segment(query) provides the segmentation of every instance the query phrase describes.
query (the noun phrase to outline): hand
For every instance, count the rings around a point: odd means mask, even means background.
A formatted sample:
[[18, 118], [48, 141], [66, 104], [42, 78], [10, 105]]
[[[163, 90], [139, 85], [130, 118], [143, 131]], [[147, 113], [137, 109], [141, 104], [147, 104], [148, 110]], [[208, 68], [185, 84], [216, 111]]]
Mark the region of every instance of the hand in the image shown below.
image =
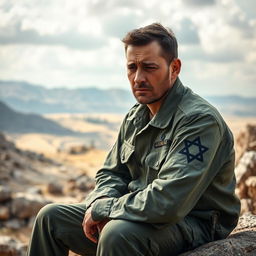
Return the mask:
[[97, 225], [98, 234], [100, 234], [105, 225], [111, 220], [109, 219], [105, 219], [98, 224]]
[[98, 241], [97, 237], [100, 233], [106, 224], [108, 221], [109, 223], [109, 219], [105, 219], [101, 221], [95, 221], [92, 219], [91, 210], [92, 207], [89, 207], [86, 212], [82, 224], [84, 232], [87, 238], [91, 240], [92, 242], [97, 243]]
[[92, 218], [91, 212], [91, 208], [92, 207], [88, 208], [85, 214], [82, 225], [83, 226], [83, 230], [87, 238], [91, 240], [92, 242], [97, 243], [98, 239], [97, 240], [98, 229], [97, 224], [101, 223], [99, 222], [101, 221], [94, 221]]

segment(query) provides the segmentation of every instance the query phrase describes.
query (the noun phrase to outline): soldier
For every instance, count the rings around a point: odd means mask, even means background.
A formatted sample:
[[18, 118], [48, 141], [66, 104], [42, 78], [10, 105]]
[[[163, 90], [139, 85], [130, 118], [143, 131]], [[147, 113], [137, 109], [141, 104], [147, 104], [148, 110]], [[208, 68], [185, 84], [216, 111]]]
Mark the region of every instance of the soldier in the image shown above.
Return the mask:
[[225, 238], [236, 226], [240, 210], [240, 203], [234, 193], [235, 186], [233, 136], [218, 111], [206, 101], [184, 86], [178, 77], [182, 62], [178, 59], [177, 42], [172, 31], [157, 23], [153, 24], [131, 31], [123, 38], [127, 62], [127, 73], [133, 94], [138, 102], [127, 114], [121, 126], [117, 141], [109, 153], [102, 169], [97, 172], [95, 189], [89, 194], [84, 203], [67, 205], [59, 204], [52, 204], [45, 207], [39, 212], [34, 227], [28, 252], [28, 256], [65, 256], [71, 250], [81, 255], [114, 256], [156, 255], [163, 256], [177, 255], [211, 241]]

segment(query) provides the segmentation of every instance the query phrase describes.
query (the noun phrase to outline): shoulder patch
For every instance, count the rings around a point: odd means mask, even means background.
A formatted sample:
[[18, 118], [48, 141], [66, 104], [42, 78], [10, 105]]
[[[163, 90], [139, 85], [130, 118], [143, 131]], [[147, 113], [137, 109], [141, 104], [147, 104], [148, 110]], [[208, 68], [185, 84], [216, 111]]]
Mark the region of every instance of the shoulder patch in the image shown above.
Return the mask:
[[[184, 147], [181, 151], [179, 151], [180, 154], [184, 154], [187, 158], [187, 162], [189, 163], [196, 159], [197, 160], [203, 162], [203, 154], [210, 149], [206, 147], [201, 144], [201, 141], [199, 135], [198, 137], [191, 141], [186, 139], [184, 141], [185, 146]], [[195, 150], [192, 150], [192, 146], [196, 147], [195, 148]]]

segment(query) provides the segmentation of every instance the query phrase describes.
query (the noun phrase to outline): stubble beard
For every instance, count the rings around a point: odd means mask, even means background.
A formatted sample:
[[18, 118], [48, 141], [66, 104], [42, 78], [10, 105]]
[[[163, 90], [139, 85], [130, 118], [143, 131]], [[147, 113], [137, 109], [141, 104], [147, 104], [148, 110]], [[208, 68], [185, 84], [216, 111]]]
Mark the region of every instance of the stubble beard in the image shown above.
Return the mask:
[[[150, 99], [147, 100], [149, 101], [139, 100], [140, 96], [136, 96], [134, 92], [134, 97], [135, 97], [138, 103], [147, 105], [155, 103], [163, 99], [168, 93], [171, 87], [168, 87], [162, 94], [162, 95], [156, 98]], [[155, 88], [150, 85], [149, 85], [144, 84], [138, 87], [143, 88], [147, 88], [151, 89]], [[165, 79], [164, 80], [161, 84], [161, 85], [168, 82], [169, 80], [169, 72], [170, 74], [169, 70], [168, 72]], [[146, 96], [146, 92], [144, 95], [142, 92], [141, 96], [143, 97]]]

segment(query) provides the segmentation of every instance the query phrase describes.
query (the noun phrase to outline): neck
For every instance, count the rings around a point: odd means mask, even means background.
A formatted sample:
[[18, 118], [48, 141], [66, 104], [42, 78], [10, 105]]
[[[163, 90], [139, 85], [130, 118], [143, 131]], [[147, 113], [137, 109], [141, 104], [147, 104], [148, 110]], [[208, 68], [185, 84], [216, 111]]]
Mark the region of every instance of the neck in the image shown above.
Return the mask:
[[165, 99], [167, 95], [167, 92], [165, 96], [164, 94], [164, 98], [163, 96], [159, 101], [149, 104], [147, 104], [148, 109], [149, 107], [150, 113], [150, 118], [151, 120], [154, 116], [155, 115], [156, 115]]

